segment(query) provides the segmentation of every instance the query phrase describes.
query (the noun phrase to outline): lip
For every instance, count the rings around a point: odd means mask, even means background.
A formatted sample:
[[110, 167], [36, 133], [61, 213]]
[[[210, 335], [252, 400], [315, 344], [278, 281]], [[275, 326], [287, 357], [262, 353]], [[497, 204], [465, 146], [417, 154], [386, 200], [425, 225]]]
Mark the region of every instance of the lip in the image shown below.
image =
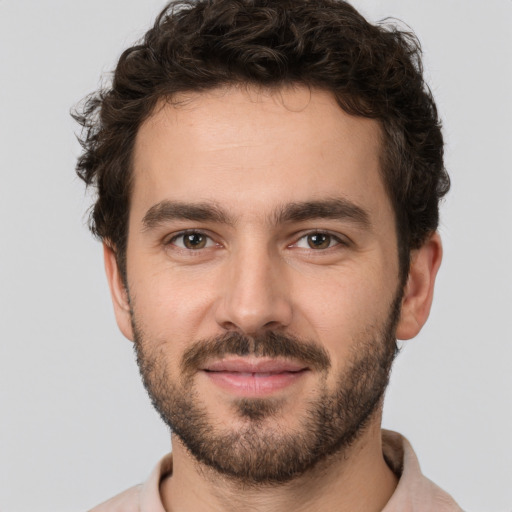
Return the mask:
[[228, 358], [208, 363], [202, 370], [208, 379], [214, 384], [234, 395], [249, 397], [259, 397], [269, 395], [285, 389], [291, 386], [303, 377], [309, 370], [307, 366], [296, 362], [280, 359], [252, 358]]
[[204, 370], [212, 372], [229, 372], [252, 373], [270, 373], [297, 372], [308, 368], [303, 364], [282, 359], [256, 358], [226, 358], [224, 359], [210, 362], [205, 366]]

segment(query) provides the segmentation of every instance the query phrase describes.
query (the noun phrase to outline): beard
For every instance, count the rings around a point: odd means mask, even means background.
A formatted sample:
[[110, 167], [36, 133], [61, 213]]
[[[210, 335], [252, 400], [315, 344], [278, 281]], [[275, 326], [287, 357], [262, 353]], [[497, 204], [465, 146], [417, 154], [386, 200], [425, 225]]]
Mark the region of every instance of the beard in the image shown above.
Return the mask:
[[[399, 316], [402, 294], [398, 293], [393, 302], [387, 317], [381, 325], [367, 327], [352, 344], [352, 348], [343, 370], [337, 375], [335, 389], [329, 389], [326, 382], [331, 363], [329, 356], [323, 347], [315, 343], [278, 332], [270, 331], [256, 337], [249, 337], [235, 332], [195, 342], [182, 356], [178, 375], [171, 375], [163, 344], [148, 339], [132, 310], [132, 320], [137, 360], [143, 382], [155, 408], [163, 420], [195, 459], [226, 477], [244, 485], [277, 484], [287, 482], [309, 471], [319, 463], [347, 450], [364, 431], [379, 408], [388, 383], [391, 366], [397, 351], [395, 331]], [[273, 357], [282, 357], [303, 363], [321, 376], [315, 396], [308, 400], [306, 410], [295, 429], [285, 428], [279, 423], [279, 415], [287, 400], [272, 397], [236, 399], [232, 404], [235, 419], [244, 421], [231, 429], [219, 429], [195, 388], [194, 377], [202, 364], [211, 358], [221, 358], [227, 355]]]

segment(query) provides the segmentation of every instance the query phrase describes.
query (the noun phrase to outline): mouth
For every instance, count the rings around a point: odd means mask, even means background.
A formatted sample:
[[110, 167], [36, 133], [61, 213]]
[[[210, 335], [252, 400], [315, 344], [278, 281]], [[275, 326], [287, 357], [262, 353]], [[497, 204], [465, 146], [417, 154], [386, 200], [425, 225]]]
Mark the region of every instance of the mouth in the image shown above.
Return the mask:
[[202, 371], [213, 384], [234, 395], [246, 397], [260, 397], [272, 394], [292, 386], [309, 372], [309, 368], [303, 364], [282, 359], [252, 358], [233, 357], [211, 362], [206, 364]]

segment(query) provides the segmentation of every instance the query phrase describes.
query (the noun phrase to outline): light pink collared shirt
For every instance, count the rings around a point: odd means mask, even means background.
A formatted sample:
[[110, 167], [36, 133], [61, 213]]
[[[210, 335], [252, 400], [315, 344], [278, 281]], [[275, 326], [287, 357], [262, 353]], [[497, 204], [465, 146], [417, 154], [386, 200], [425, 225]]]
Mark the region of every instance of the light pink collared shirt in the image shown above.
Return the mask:
[[[383, 430], [383, 451], [386, 462], [399, 478], [399, 482], [397, 488], [382, 512], [463, 512], [450, 496], [427, 478], [421, 472], [418, 460], [409, 442], [404, 437], [397, 433]], [[166, 512], [162, 503], [159, 490], [161, 480], [172, 473], [172, 455], [168, 454], [157, 465], [146, 482], [131, 488], [91, 510], [90, 512]]]

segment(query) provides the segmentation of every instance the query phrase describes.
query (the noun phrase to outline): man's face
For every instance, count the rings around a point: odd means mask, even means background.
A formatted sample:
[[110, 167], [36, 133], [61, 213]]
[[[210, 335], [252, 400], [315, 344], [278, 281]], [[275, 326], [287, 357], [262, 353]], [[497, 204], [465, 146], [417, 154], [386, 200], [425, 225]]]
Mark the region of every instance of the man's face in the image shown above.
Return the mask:
[[119, 320], [124, 333], [134, 339], [144, 380], [159, 412], [194, 456], [225, 473], [255, 481], [284, 480], [302, 472], [328, 454], [348, 445], [367, 423], [378, 422], [378, 410], [394, 351], [394, 336], [401, 298], [394, 214], [379, 173], [380, 133], [377, 121], [346, 115], [327, 92], [297, 88], [272, 93], [232, 88], [181, 97], [179, 107], [164, 103], [141, 127], [136, 140], [133, 163], [134, 179], [130, 210], [127, 256], [127, 282], [131, 308], [131, 323]]

